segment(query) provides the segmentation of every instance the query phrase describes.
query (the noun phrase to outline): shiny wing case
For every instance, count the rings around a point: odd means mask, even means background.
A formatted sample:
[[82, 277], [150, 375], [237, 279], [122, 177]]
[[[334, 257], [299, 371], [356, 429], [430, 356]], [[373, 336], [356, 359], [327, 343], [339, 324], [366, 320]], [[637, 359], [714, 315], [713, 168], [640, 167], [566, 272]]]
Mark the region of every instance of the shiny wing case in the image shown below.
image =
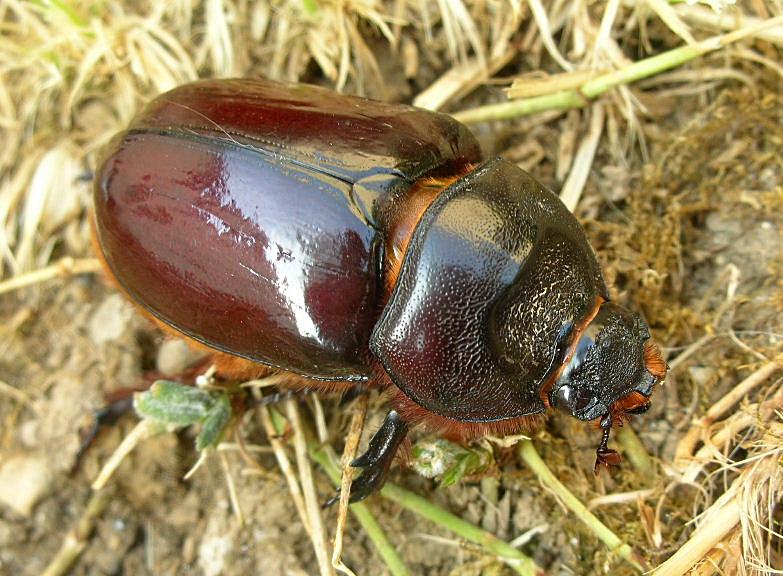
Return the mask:
[[380, 246], [383, 240], [383, 209], [422, 176], [454, 173], [481, 158], [478, 145], [467, 129], [447, 116], [402, 105], [374, 102], [306, 85], [289, 85], [258, 80], [200, 81], [159, 96], [109, 147], [96, 179], [95, 196], [97, 235], [110, 270], [127, 293], [156, 317], [190, 337], [216, 349], [322, 380], [361, 380], [370, 376], [368, 340], [380, 310]]

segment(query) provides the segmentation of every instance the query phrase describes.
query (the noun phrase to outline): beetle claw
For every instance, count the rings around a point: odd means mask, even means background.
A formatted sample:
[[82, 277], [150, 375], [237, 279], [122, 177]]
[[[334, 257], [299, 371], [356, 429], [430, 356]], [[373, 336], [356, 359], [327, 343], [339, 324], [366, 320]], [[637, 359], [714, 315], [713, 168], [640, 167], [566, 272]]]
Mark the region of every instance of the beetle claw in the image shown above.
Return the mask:
[[339, 501], [341, 495], [341, 491], [338, 487], [335, 494], [325, 502], [321, 505], [321, 509], [326, 509], [330, 507]]
[[[387, 460], [379, 461], [367, 467], [365, 467], [360, 476], [352, 482], [349, 502], [352, 504], [362, 501], [380, 489], [384, 485], [393, 456], [393, 455]], [[322, 505], [323, 509], [330, 507], [339, 501], [341, 496], [341, 489], [338, 488], [334, 495]]]
[[351, 461], [350, 466], [354, 468], [365, 468], [369, 466], [378, 462], [378, 455], [371, 454], [370, 450], [369, 450]]
[[393, 456], [391, 456], [387, 462], [379, 462], [364, 469], [361, 475], [355, 479], [352, 485], [350, 497], [350, 502], [353, 503], [359, 502], [381, 489], [386, 479]]
[[[385, 482], [387, 474], [399, 446], [407, 434], [408, 428], [407, 424], [402, 420], [397, 412], [392, 410], [387, 415], [381, 427], [373, 436], [366, 452], [351, 462], [350, 466], [354, 468], [363, 468], [362, 474], [353, 481], [351, 491], [350, 502], [355, 503], [363, 500], [381, 488]], [[323, 507], [328, 507], [340, 500], [340, 489], [336, 494], [325, 503]]]

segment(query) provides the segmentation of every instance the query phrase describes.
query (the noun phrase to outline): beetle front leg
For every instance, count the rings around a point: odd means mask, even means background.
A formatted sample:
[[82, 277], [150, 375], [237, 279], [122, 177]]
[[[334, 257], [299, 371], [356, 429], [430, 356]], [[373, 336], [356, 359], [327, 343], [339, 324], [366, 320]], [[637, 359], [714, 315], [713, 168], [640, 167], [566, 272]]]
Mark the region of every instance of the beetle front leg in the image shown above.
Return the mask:
[[594, 467], [594, 474], [598, 476], [599, 468], [602, 465], [608, 468], [613, 465], [618, 465], [621, 461], [621, 457], [619, 453], [612, 449], [608, 448], [608, 442], [612, 426], [612, 419], [611, 415], [607, 414], [602, 419], [600, 424], [602, 429], [602, 439], [599, 446], [596, 451], [596, 461]]
[[[382, 425], [371, 439], [367, 451], [350, 463], [351, 467], [358, 468], [363, 468], [362, 474], [353, 481], [351, 491], [350, 502], [355, 503], [363, 500], [380, 489], [385, 482], [387, 474], [399, 446], [407, 435], [408, 426], [396, 411], [392, 410], [387, 415]], [[337, 494], [323, 506], [328, 507], [339, 500], [339, 489]]]

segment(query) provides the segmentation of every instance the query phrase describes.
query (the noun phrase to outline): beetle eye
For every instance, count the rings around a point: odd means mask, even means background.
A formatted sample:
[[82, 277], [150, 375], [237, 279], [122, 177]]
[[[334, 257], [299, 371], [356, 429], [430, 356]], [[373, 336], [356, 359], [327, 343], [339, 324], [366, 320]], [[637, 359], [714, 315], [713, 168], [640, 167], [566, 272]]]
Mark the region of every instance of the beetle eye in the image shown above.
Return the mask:
[[579, 412], [583, 410], [593, 403], [594, 399], [592, 395], [588, 392], [583, 390], [576, 390], [572, 405], [574, 412]]
[[552, 402], [555, 407], [571, 414], [575, 414], [582, 411], [592, 403], [593, 399], [592, 395], [587, 391], [575, 388], [569, 385], [562, 385], [553, 395]]

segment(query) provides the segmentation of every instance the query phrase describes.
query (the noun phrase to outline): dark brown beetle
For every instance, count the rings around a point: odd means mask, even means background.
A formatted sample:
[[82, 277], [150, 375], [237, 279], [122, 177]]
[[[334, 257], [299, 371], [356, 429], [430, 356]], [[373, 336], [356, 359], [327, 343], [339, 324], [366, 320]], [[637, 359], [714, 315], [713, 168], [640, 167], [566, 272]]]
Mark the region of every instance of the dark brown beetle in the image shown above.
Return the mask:
[[606, 445], [612, 425], [647, 408], [652, 391], [667, 370], [643, 320], [611, 301], [593, 252], [580, 225], [558, 198], [517, 166], [499, 158], [482, 161], [478, 144], [466, 128], [444, 114], [341, 95], [321, 88], [256, 80], [213, 80], [188, 84], [156, 98], [109, 147], [95, 183], [96, 235], [110, 273], [133, 300], [163, 324], [216, 351], [219, 371], [234, 377], [264, 374], [272, 368], [297, 373], [300, 385], [340, 390], [366, 380], [391, 392], [392, 409], [367, 450], [353, 465], [365, 469], [354, 485], [352, 501], [361, 500], [381, 486], [396, 451], [411, 425], [422, 423], [458, 438], [518, 430], [552, 406], [581, 419], [599, 421], [603, 431], [596, 465], [617, 463], [620, 457]]

